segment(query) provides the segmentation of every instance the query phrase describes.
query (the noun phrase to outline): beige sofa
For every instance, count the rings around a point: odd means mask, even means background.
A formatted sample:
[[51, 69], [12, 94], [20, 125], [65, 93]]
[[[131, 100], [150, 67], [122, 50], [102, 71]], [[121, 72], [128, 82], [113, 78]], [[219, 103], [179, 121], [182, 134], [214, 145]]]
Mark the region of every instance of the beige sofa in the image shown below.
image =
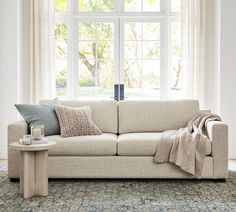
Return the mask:
[[[90, 105], [92, 109], [92, 117], [96, 125], [102, 130], [103, 134], [96, 136], [87, 136], [63, 138], [58, 135], [48, 136], [47, 138], [58, 142], [56, 146], [49, 151], [49, 178], [192, 178], [189, 175], [182, 171], [176, 166], [169, 163], [158, 164], [153, 162], [153, 157], [156, 151], [161, 132], [170, 129], [177, 129], [185, 126], [188, 120], [199, 111], [199, 105], [198, 101], [192, 100], [170, 101], [122, 101], [118, 103], [115, 101], [84, 101], [62, 101], [62, 104], [73, 107], [79, 107], [85, 105]], [[202, 178], [218, 179], [224, 179], [228, 177], [228, 129], [227, 125], [221, 122], [212, 121], [208, 123], [207, 127], [210, 140], [205, 145], [205, 159], [202, 174]], [[28, 133], [28, 127], [25, 121], [19, 121], [9, 125], [8, 130], [8, 144], [16, 141], [24, 135]], [[18, 152], [8, 148], [8, 171], [9, 178], [19, 178], [19, 157]]]

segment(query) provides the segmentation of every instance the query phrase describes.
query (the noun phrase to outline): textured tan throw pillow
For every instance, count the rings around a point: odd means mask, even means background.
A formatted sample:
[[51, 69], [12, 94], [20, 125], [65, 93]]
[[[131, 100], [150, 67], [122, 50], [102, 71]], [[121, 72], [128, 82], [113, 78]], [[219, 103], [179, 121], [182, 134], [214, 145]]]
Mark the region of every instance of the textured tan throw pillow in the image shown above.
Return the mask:
[[74, 108], [63, 106], [56, 106], [55, 109], [59, 122], [59, 123], [61, 130], [61, 136], [64, 137], [82, 136], [87, 135], [99, 135], [101, 134], [101, 130], [93, 123], [91, 116], [91, 111], [90, 107], [86, 106], [85, 106], [78, 108]]

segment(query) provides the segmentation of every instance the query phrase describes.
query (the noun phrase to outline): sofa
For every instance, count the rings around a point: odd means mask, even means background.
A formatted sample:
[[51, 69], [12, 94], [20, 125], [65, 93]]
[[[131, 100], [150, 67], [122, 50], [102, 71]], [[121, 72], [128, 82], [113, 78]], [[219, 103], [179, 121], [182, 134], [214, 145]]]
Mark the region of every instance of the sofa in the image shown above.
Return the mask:
[[[60, 104], [72, 107], [80, 107], [88, 104], [92, 110], [92, 118], [94, 122], [102, 131], [102, 135], [86, 136], [63, 138], [59, 135], [46, 136], [47, 138], [57, 142], [54, 148], [50, 149], [48, 155], [48, 172], [49, 178], [154, 178], [164, 178], [191, 179], [193, 177], [179, 169], [180, 168], [170, 163], [154, 163], [153, 158], [155, 154], [161, 134], [164, 130], [177, 129], [185, 126], [188, 121], [199, 111], [199, 103], [195, 100], [183, 100], [171, 101], [127, 100], [118, 102], [113, 100], [94, 100], [64, 101]], [[205, 157], [201, 179], [216, 179], [220, 180], [228, 178], [228, 126], [222, 122], [212, 121], [207, 124], [207, 128], [209, 139], [205, 144]], [[24, 121], [18, 121], [8, 126], [8, 145], [13, 142], [18, 141], [23, 135], [28, 133], [28, 124]], [[19, 152], [12, 149], [8, 148], [8, 175], [10, 179], [19, 178]]]

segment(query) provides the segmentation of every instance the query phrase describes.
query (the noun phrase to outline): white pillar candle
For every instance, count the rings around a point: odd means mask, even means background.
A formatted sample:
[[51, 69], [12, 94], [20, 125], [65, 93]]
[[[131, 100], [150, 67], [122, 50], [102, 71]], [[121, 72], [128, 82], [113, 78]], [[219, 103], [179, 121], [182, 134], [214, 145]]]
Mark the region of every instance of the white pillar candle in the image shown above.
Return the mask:
[[34, 129], [33, 130], [33, 138], [36, 139], [41, 139], [42, 135], [41, 133], [41, 129], [36, 128]]

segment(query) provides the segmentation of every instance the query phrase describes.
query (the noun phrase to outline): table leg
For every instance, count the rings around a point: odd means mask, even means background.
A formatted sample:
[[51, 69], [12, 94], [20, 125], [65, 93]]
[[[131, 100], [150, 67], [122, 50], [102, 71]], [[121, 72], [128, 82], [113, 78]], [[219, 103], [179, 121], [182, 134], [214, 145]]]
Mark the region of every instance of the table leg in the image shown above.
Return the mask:
[[20, 151], [20, 193], [23, 193], [24, 191], [24, 162], [23, 153], [24, 152]]
[[35, 156], [34, 152], [26, 151], [27, 152], [22, 152], [23, 154], [23, 167], [21, 167], [23, 170], [23, 190], [24, 198], [28, 198], [32, 197], [35, 193]]
[[47, 196], [48, 194], [48, 166], [47, 168], [48, 151], [46, 150], [44, 151], [39, 151], [35, 152], [35, 194], [38, 195], [43, 196]]

